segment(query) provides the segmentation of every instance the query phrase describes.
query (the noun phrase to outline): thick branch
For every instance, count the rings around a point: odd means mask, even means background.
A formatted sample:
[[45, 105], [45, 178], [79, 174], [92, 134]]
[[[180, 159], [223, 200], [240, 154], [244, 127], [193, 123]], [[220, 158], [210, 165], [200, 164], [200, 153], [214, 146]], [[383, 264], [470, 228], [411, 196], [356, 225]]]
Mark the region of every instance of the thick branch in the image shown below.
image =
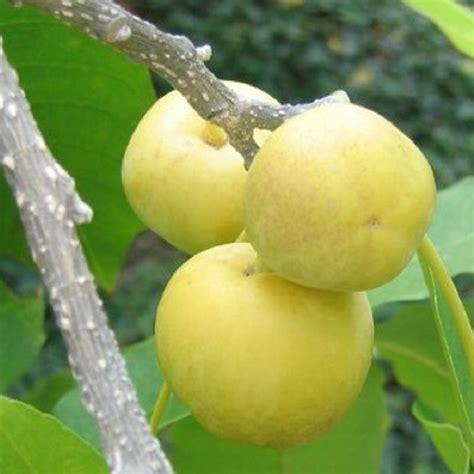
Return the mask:
[[228, 134], [230, 143], [241, 153], [247, 168], [258, 148], [253, 139], [253, 128], [274, 130], [289, 117], [326, 102], [338, 102], [348, 100], [347, 95], [341, 91], [308, 104], [294, 106], [288, 105], [270, 105], [241, 98], [213, 75], [204, 64], [203, 58], [209, 50], [195, 47], [187, 37], [168, 34], [159, 30], [154, 26], [129, 13], [110, 0], [25, 0], [23, 3], [32, 5], [55, 15], [67, 23], [78, 27], [92, 36], [100, 39], [127, 53], [135, 62], [142, 63], [162, 76], [177, 90], [183, 94], [192, 106], [204, 119], [212, 121], [223, 128]]
[[38, 130], [23, 92], [19, 87], [16, 76], [4, 57], [0, 39], [0, 162], [4, 169], [8, 183], [12, 190], [26, 231], [32, 255], [42, 274], [60, 328], [68, 349], [69, 362], [80, 389], [83, 402], [97, 422], [108, 464], [114, 474], [172, 473], [171, 469], [155, 438], [150, 433], [112, 332], [108, 327], [105, 314], [79, 243], [74, 224], [91, 220], [92, 212], [76, 193], [73, 180], [53, 159]]

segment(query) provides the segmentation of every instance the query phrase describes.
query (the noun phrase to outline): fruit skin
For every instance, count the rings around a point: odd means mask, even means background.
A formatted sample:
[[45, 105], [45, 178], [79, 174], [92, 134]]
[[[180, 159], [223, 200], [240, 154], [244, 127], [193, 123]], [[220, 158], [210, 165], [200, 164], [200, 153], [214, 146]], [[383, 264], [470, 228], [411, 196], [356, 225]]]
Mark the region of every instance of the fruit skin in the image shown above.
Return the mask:
[[230, 440], [277, 448], [284, 448], [303, 443], [325, 432], [345, 413], [359, 393], [371, 362], [373, 339], [373, 324], [370, 307], [365, 293], [344, 293], [324, 292], [299, 286], [270, 273], [253, 273], [256, 265], [256, 253], [248, 243], [235, 243], [212, 248], [191, 258], [174, 275], [168, 284], [158, 307], [155, 331], [159, 363], [172, 391], [188, 408], [200, 423], [215, 435]]
[[[243, 229], [242, 195], [246, 172], [241, 155], [228, 143], [227, 136], [223, 129], [201, 118], [191, 107], [183, 96], [177, 91], [172, 91], [157, 101], [141, 120], [131, 138], [126, 150], [122, 166], [122, 180], [126, 196], [133, 210], [146, 225], [166, 240], [184, 252], [192, 254], [215, 245], [233, 241]], [[267, 102], [277, 102], [264, 92], [246, 84], [226, 81], [226, 84], [241, 95]], [[270, 132], [261, 131], [254, 136], [260, 143]]]
[[250, 168], [244, 194], [244, 205], [246, 232], [263, 262], [281, 276], [299, 284], [315, 288], [343, 291], [359, 291], [376, 287], [394, 278], [409, 262], [428, 227], [435, 203], [436, 190], [432, 171], [426, 159], [413, 142], [388, 121], [374, 112], [352, 104], [327, 104], [290, 119], [274, 131], [258, 152]]

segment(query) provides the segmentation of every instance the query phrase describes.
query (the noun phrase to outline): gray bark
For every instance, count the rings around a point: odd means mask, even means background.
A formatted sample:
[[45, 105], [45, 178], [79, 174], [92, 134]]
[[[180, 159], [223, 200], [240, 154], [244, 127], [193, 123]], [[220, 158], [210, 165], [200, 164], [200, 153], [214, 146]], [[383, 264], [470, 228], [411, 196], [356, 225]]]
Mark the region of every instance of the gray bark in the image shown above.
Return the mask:
[[33, 259], [38, 266], [47, 289], [57, 322], [67, 346], [70, 366], [80, 389], [82, 401], [97, 423], [108, 464], [114, 474], [142, 474], [171, 473], [172, 469], [160, 448], [158, 441], [150, 432], [112, 331], [108, 328], [107, 319], [81, 248], [74, 225], [92, 219], [92, 210], [77, 196], [73, 179], [55, 162], [36, 125], [23, 92], [19, 87], [15, 71], [8, 65], [0, 40], [0, 161], [14, 196], [27, 236]]

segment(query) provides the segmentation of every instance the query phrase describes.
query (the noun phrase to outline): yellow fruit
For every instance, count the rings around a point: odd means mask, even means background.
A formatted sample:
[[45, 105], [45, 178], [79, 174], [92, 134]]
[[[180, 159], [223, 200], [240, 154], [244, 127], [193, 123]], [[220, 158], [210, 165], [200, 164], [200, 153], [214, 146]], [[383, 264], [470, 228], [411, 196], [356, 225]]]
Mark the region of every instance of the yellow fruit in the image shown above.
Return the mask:
[[[235, 240], [243, 228], [242, 195], [246, 173], [241, 155], [229, 144], [226, 133], [219, 127], [202, 119], [191, 107], [179, 92], [173, 91], [157, 101], [143, 118], [132, 136], [124, 157], [122, 168], [122, 182], [130, 205], [142, 221], [155, 232], [181, 250], [191, 254], [215, 245]], [[271, 97], [262, 91], [246, 84], [227, 82], [225, 83], [241, 95], [267, 102], [276, 102]], [[259, 138], [256, 134], [256, 140], [263, 141], [262, 130]]]
[[434, 206], [436, 192], [434, 178], [428, 162], [413, 142], [388, 121], [374, 112], [354, 104], [327, 104], [290, 119], [274, 131], [258, 152], [249, 171], [244, 195], [245, 226], [249, 238], [263, 262], [281, 276], [302, 285], [322, 289], [346, 291], [361, 291], [378, 286], [394, 278], [410, 260], [428, 227]]
[[344, 293], [324, 292], [296, 285], [271, 273], [255, 273], [256, 255], [250, 244], [236, 243], [212, 248], [193, 257], [176, 272], [168, 284], [158, 307], [155, 331], [159, 363], [173, 393], [181, 400], [200, 423], [217, 436], [234, 441], [278, 448], [284, 448], [303, 443], [327, 431], [345, 412], [357, 396], [363, 384], [371, 361], [373, 338], [373, 324], [370, 307], [365, 293]]

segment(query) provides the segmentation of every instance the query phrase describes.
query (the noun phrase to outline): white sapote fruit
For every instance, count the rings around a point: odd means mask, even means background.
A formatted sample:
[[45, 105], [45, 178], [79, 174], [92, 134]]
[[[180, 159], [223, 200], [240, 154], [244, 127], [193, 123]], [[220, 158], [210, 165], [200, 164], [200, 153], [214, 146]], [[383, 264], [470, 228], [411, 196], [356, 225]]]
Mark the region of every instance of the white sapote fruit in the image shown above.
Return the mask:
[[[227, 136], [223, 129], [201, 118], [178, 91], [172, 91], [157, 101], [139, 123], [130, 140], [122, 163], [122, 180], [126, 196], [132, 208], [141, 220], [152, 230], [182, 251], [192, 254], [216, 245], [233, 241], [243, 229], [242, 192], [246, 174], [242, 156], [229, 144]], [[242, 96], [270, 103], [277, 103], [274, 99], [264, 92], [247, 84], [225, 81], [227, 85]], [[256, 130], [255, 138], [261, 144], [269, 132]]]
[[414, 143], [390, 122], [373, 111], [348, 103], [324, 105], [291, 118], [274, 131], [257, 153], [249, 171], [244, 194], [245, 227], [248, 237], [264, 264], [283, 277], [302, 285], [315, 288], [343, 291], [359, 291], [376, 287], [394, 278], [411, 259], [428, 227], [435, 203], [436, 190], [432, 171], [426, 159]]
[[181, 400], [200, 423], [217, 436], [230, 440], [277, 448], [285, 448], [306, 442], [330, 429], [352, 404], [364, 383], [371, 361], [373, 342], [373, 323], [370, 305], [365, 293], [340, 293], [320, 291], [296, 285], [271, 273], [256, 273], [256, 253], [249, 243], [233, 243], [209, 249], [194, 256], [178, 269], [166, 287], [158, 307], [155, 333], [159, 363], [172, 392]]

